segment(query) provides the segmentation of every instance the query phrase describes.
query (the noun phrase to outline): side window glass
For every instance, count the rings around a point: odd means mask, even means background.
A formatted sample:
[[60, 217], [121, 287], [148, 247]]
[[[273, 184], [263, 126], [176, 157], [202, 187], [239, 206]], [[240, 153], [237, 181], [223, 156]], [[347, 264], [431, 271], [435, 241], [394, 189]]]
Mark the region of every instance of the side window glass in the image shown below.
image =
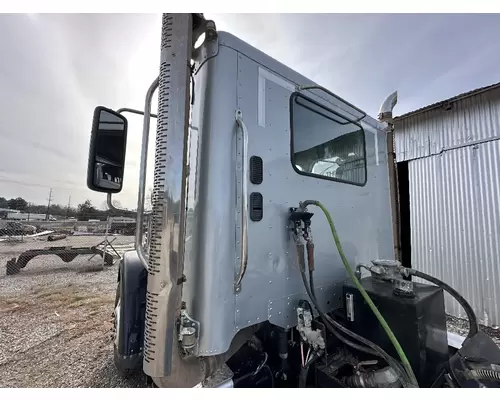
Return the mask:
[[364, 132], [360, 124], [346, 119], [314, 101], [296, 93], [291, 97], [292, 164], [298, 173], [324, 179], [328, 179], [363, 186], [366, 182], [366, 161]]

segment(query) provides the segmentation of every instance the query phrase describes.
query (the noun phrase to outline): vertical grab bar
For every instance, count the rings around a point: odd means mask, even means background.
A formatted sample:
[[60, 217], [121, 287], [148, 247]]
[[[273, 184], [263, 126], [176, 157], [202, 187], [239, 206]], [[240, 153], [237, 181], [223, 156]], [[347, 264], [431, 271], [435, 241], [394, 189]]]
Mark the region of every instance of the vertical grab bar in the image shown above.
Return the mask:
[[143, 219], [145, 195], [146, 183], [147, 159], [151, 112], [151, 104], [153, 95], [159, 84], [159, 77], [157, 77], [148, 89], [145, 100], [143, 126], [140, 169], [139, 176], [139, 182], [137, 208], [136, 226], [135, 245], [139, 258], [144, 267], [149, 271], [148, 263], [142, 243], [143, 239]]
[[240, 269], [236, 279], [234, 287], [236, 292], [241, 291], [241, 283], [247, 267], [248, 255], [247, 228], [248, 197], [248, 163], [247, 158], [248, 132], [246, 126], [243, 121], [242, 112], [239, 110], [236, 111], [236, 121], [239, 129], [242, 133], [242, 200], [241, 225], [242, 233], [241, 244]]

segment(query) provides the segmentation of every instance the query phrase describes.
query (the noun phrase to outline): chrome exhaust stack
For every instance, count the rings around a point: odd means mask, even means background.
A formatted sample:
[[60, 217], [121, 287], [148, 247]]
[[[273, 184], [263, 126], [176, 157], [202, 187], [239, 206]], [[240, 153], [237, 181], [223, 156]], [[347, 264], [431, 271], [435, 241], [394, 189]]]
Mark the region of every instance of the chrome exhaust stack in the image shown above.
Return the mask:
[[153, 204], [151, 227], [151, 240], [149, 249], [147, 295], [143, 368], [145, 373], [154, 379], [170, 376], [179, 357], [179, 351], [177, 347], [177, 320], [180, 315], [183, 268], [183, 250], [185, 226], [186, 157], [187, 151], [186, 146], [189, 129], [190, 85], [190, 71], [189, 66], [191, 58], [193, 29], [193, 14], [163, 14], [159, 84], [159, 96], [154, 175]]
[[385, 99], [380, 108], [378, 116], [379, 121], [384, 122], [392, 123], [393, 119], [393, 110], [397, 103], [398, 95], [397, 91], [396, 91], [392, 93]]
[[400, 208], [398, 182], [396, 162], [394, 138], [394, 123], [393, 110], [397, 103], [398, 97], [397, 90], [386, 97], [381, 106], [378, 116], [379, 121], [385, 125], [384, 128], [387, 134], [387, 148], [389, 175], [390, 198], [391, 204], [391, 209], [393, 224], [394, 259], [401, 260], [401, 239]]

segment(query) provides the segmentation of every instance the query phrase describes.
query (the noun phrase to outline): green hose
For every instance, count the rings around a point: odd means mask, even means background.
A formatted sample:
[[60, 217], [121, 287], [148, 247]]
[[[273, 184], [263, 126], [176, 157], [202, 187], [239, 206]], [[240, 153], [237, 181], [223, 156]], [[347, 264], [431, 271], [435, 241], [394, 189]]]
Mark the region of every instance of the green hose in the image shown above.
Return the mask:
[[345, 268], [366, 302], [369, 306], [375, 315], [394, 346], [398, 354], [412, 384], [418, 387], [418, 383], [407, 357], [397, 339], [388, 324], [375, 305], [353, 272], [345, 255], [341, 244], [333, 221], [327, 209], [318, 201], [311, 200], [301, 203], [301, 207], [305, 207], [309, 204], [315, 205], [321, 209], [325, 215], [329, 223], [334, 240], [339, 253]]

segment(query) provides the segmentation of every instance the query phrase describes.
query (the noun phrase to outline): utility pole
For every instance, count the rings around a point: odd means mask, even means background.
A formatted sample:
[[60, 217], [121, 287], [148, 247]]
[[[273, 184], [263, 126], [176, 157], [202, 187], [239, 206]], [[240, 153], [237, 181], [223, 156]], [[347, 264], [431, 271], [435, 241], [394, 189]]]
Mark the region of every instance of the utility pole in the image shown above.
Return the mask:
[[67, 209], [66, 215], [66, 219], [68, 219], [69, 215], [70, 208], [71, 204], [71, 196], [69, 196], [68, 204]]
[[49, 215], [50, 207], [52, 200], [52, 188], [50, 188], [49, 196], [48, 201], [47, 211], [46, 214], [46, 221], [50, 220], [49, 219]]

